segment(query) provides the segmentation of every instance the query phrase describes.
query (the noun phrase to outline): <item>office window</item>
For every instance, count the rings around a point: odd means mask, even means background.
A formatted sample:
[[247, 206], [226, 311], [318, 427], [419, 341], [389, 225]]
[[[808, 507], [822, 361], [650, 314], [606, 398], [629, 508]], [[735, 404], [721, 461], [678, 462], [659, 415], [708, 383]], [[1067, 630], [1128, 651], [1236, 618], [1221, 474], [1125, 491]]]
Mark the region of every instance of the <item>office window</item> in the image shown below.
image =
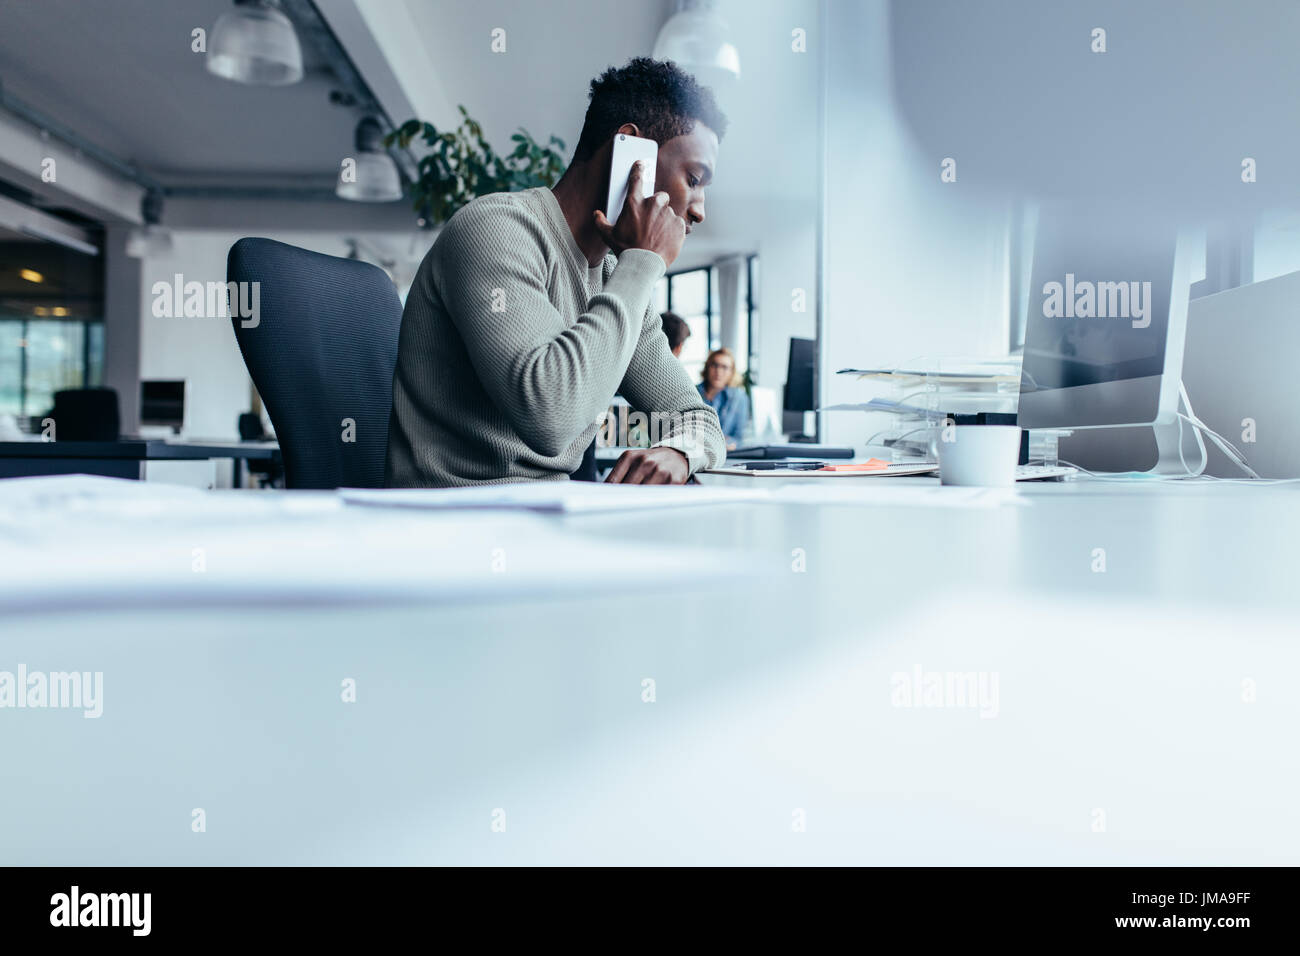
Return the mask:
[[54, 393], [62, 389], [102, 384], [104, 355], [102, 259], [0, 228], [0, 414], [10, 414], [20, 419], [42, 415], [52, 407]]
[[709, 306], [709, 267], [703, 267], [665, 276], [656, 287], [656, 302], [662, 301], [665, 308], [677, 314], [687, 323], [691, 333], [683, 348], [681, 358], [693, 381], [699, 382], [712, 337], [712, 316]]
[[[659, 311], [671, 310], [685, 320], [692, 331], [680, 356], [693, 381], [700, 382], [705, 361], [709, 352], [720, 345], [720, 286], [717, 267], [705, 266], [665, 276], [654, 288], [654, 308]], [[739, 372], [743, 373], [753, 365], [754, 332], [757, 307], [758, 256], [747, 256], [748, 267], [745, 271], [745, 286], [741, 308], [744, 312], [733, 351], [736, 355]]]
[[100, 387], [104, 385], [103, 377], [104, 355], [105, 346], [104, 323], [100, 322], [86, 322], [86, 363], [85, 386], [90, 387]]
[[668, 309], [668, 277], [665, 276], [658, 281], [654, 288], [652, 296], [652, 306], [655, 311], [661, 314]]
[[23, 330], [21, 322], [0, 319], [0, 414], [21, 415], [22, 403], [23, 355], [22, 348]]
[[85, 382], [84, 343], [85, 327], [84, 323], [44, 320], [34, 320], [26, 322], [26, 363], [25, 394], [27, 414], [37, 415], [53, 406], [54, 393], [64, 388], [84, 386]]

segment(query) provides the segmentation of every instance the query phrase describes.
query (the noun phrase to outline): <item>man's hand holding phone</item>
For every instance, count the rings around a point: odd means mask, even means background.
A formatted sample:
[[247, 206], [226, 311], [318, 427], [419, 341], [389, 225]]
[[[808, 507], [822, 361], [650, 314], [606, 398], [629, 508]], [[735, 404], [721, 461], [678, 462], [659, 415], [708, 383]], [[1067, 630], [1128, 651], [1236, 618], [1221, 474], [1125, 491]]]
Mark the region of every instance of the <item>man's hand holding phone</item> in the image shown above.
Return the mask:
[[624, 207], [613, 225], [602, 210], [596, 210], [593, 214], [596, 227], [608, 246], [617, 254], [627, 249], [644, 249], [657, 252], [669, 267], [680, 253], [686, 232], [686, 220], [675, 213], [668, 203], [669, 197], [666, 192], [658, 192], [647, 198], [642, 198], [643, 162], [639, 161], [632, 166]]

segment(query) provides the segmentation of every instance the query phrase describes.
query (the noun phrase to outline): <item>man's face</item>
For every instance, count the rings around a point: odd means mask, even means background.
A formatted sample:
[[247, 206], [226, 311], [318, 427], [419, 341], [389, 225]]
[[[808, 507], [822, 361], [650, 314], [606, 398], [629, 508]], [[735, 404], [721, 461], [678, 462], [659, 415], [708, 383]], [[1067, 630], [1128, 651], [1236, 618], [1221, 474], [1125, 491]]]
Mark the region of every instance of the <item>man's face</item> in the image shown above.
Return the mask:
[[671, 209], [686, 220], [688, 235], [696, 224], [703, 222], [705, 218], [704, 189], [712, 182], [719, 144], [716, 133], [698, 120], [690, 133], [678, 136], [662, 144], [658, 151], [655, 184], [655, 191], [667, 192]]

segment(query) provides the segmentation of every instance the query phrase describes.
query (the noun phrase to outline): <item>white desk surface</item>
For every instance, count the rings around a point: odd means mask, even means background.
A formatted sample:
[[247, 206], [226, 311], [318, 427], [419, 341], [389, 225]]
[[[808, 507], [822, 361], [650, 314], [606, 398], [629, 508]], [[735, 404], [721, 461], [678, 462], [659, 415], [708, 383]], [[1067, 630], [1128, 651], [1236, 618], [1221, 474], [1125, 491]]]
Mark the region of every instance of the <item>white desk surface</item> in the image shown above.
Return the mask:
[[[1299, 864], [1298, 773], [1300, 487], [1082, 481], [1021, 487], [1025, 505], [977, 509], [882, 505], [734, 504], [616, 515], [510, 518], [569, 529], [596, 545], [652, 543], [734, 549], [759, 563], [762, 572], [698, 587], [654, 584], [625, 573], [591, 576], [586, 593], [567, 596], [400, 603], [245, 605], [8, 613], [0, 626], [0, 669], [103, 671], [104, 713], [0, 709], [0, 859], [9, 864], [785, 863], [936, 864]], [[997, 699], [975, 707], [897, 707], [897, 678], [921, 672], [996, 675]], [[402, 514], [414, 534], [436, 534], [446, 515]], [[342, 679], [356, 679], [357, 703], [340, 702]], [[206, 811], [206, 833], [191, 832], [192, 809]], [[862, 479], [912, 487], [926, 478]], [[655, 681], [655, 702], [643, 702], [643, 680]], [[493, 832], [494, 811], [504, 810], [505, 832]]]

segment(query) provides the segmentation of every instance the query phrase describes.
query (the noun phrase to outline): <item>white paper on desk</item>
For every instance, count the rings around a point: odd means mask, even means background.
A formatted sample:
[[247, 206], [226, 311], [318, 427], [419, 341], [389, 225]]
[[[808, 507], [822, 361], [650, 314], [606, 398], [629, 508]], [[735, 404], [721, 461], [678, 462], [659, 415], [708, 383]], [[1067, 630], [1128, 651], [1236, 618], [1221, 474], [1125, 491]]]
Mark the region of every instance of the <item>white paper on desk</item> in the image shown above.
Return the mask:
[[21, 509], [56, 507], [72, 507], [106, 501], [116, 501], [172, 499], [191, 499], [203, 493], [199, 488], [85, 474], [62, 475], [13, 478], [0, 480], [0, 508]]
[[944, 486], [932, 482], [920, 487], [873, 483], [811, 483], [795, 482], [770, 490], [770, 500], [776, 503], [797, 504], [834, 504], [979, 509], [1029, 505], [1029, 501], [1018, 494], [1016, 488], [987, 488]]
[[693, 485], [633, 485], [572, 481], [534, 481], [447, 489], [340, 489], [339, 494], [347, 504], [422, 509], [510, 509], [557, 513], [593, 513], [658, 509], [762, 500], [767, 494], [759, 489], [712, 488]]
[[[720, 549], [630, 544], [576, 533], [541, 515], [345, 507], [331, 494], [335, 508], [297, 513], [269, 510], [256, 493], [245, 493], [212, 512], [199, 505], [209, 496], [201, 493], [194, 509], [173, 509], [166, 517], [144, 520], [88, 512], [63, 520], [53, 511], [37, 514], [20, 528], [0, 526], [0, 612], [34, 613], [124, 607], [280, 607], [360, 604], [490, 602], [536, 597], [579, 597], [604, 581], [634, 581], [638, 587], [661, 591], [710, 589], [723, 580], [762, 576], [774, 566], [751, 555]], [[243, 519], [234, 511], [248, 509]]]
[[242, 490], [209, 491], [182, 485], [87, 475], [60, 475], [0, 480], [0, 540], [32, 545], [50, 539], [73, 539], [84, 529], [115, 528], [118, 535], [133, 536], [143, 524], [158, 523], [189, 527], [212, 525], [232, 528], [242, 526], [254, 535], [266, 522], [299, 515], [310, 516], [344, 507], [331, 491], [257, 492]]

